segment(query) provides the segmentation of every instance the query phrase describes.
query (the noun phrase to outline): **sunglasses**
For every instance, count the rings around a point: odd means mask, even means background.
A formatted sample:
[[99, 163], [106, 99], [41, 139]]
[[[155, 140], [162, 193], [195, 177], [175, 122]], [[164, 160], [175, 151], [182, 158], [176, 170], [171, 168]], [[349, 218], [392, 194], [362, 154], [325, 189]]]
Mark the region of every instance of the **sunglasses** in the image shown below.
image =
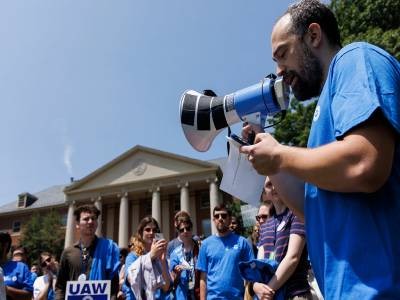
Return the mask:
[[156, 228], [151, 228], [148, 227], [143, 229], [145, 232], [151, 233], [149, 232], [158, 233], [158, 229]]
[[215, 219], [219, 219], [221, 216], [222, 219], [226, 219], [228, 215], [227, 213], [217, 213], [219, 214], [215, 214], [214, 217]]
[[260, 219], [265, 219], [263, 220], [268, 219], [269, 216], [264, 214], [262, 215], [258, 215], [255, 217], [258, 222]]
[[48, 257], [48, 258], [42, 261], [41, 266], [42, 268], [47, 267], [48, 263], [52, 262], [51, 261], [51, 257]]
[[190, 232], [191, 231], [191, 227], [181, 227], [183, 228], [178, 228], [179, 233], [182, 233], [186, 231], [186, 232]]

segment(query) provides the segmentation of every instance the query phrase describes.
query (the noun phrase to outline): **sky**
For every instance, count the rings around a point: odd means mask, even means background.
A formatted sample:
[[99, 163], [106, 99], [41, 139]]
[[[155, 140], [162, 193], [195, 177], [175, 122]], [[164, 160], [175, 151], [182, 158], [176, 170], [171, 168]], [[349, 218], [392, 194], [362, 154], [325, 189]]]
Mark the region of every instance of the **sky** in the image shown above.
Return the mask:
[[188, 89], [199, 91], [212, 88], [218, 95], [225, 95], [258, 82], [265, 76], [275, 71], [275, 65], [271, 58], [270, 35], [274, 23], [292, 1], [172, 0], [135, 1], [131, 0], [39, 0], [35, 1], [0, 1], [0, 135], [0, 205], [14, 201], [23, 192], [35, 193], [57, 184], [68, 184], [71, 176], [79, 180], [136, 145], [141, 145], [202, 160], [209, 160], [226, 156], [226, 134], [220, 133], [208, 152], [196, 152], [184, 138], [180, 122], [179, 103], [181, 94]]

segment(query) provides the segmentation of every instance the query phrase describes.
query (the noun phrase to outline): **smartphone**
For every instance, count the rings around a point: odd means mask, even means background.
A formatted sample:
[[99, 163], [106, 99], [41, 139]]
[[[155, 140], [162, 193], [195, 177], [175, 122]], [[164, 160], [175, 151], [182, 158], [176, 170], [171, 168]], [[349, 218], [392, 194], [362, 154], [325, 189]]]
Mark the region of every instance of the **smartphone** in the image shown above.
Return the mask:
[[156, 240], [156, 241], [165, 239], [163, 234], [161, 233], [155, 233], [155, 237], [154, 240]]
[[241, 145], [239, 146], [246, 146], [250, 145], [249, 143], [242, 138], [235, 134], [231, 134], [230, 138], [237, 143]]

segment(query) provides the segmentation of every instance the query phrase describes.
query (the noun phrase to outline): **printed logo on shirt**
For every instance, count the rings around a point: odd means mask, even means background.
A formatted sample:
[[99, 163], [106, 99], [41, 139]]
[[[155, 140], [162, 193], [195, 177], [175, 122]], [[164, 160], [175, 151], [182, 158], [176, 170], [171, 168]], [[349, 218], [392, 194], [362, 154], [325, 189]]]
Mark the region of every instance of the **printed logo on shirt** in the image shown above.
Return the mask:
[[13, 276], [12, 279], [12, 281], [17, 281], [17, 276]]
[[320, 113], [320, 107], [321, 106], [317, 105], [314, 113], [313, 120], [315, 122], [319, 119]]

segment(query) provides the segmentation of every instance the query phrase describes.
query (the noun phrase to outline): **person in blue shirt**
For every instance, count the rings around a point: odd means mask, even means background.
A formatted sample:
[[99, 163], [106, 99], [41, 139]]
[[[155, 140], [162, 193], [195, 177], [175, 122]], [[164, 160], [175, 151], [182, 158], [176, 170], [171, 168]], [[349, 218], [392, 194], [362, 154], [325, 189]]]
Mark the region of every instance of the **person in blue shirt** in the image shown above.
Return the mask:
[[[131, 237], [130, 242], [131, 246], [130, 248], [131, 252], [127, 256], [125, 262], [125, 279], [123, 291], [125, 292], [125, 300], [135, 300], [136, 298], [131, 286], [134, 282], [130, 282], [130, 278], [129, 274], [131, 265], [141, 256], [146, 255], [150, 255], [153, 267], [157, 266], [160, 270], [163, 280], [162, 286], [154, 291], [149, 289], [144, 285], [147, 281], [143, 272], [139, 274], [143, 279], [141, 285], [141, 294], [150, 293], [152, 298], [160, 300], [169, 299], [170, 287], [170, 278], [168, 270], [168, 263], [166, 258], [167, 242], [165, 239], [156, 240], [156, 233], [160, 233], [160, 229], [157, 221], [152, 216], [145, 216], [139, 223], [136, 234]], [[142, 272], [145, 268], [141, 268]]]
[[202, 243], [199, 254], [196, 269], [201, 272], [200, 279], [200, 300], [223, 299], [243, 299], [244, 293], [244, 282], [240, 274], [238, 264], [242, 261], [248, 261], [254, 258], [253, 251], [251, 247], [245, 238], [230, 231], [229, 226], [231, 222], [231, 211], [223, 204], [213, 207], [213, 221], [217, 229], [217, 233], [205, 239]]
[[199, 272], [195, 270], [198, 257], [199, 249], [198, 243], [193, 238], [192, 230], [193, 224], [189, 216], [183, 216], [176, 222], [176, 228], [179, 233], [179, 238], [182, 242], [180, 246], [176, 247], [172, 252], [170, 258], [170, 270], [174, 288], [174, 299], [178, 299], [192, 300], [199, 299]]
[[11, 238], [9, 234], [5, 232], [0, 232], [0, 251], [1, 249], [0, 265], [3, 270], [5, 288], [6, 292], [7, 300], [17, 299], [25, 300], [23, 299], [29, 300], [32, 298], [33, 284], [31, 273], [28, 268], [26, 264], [22, 262], [7, 260], [7, 255], [10, 250], [11, 244]]
[[[327, 6], [317, 0], [304, 0], [291, 6], [275, 25], [271, 37], [273, 58], [277, 64], [277, 75], [283, 77], [297, 99], [304, 100], [319, 96], [313, 119], [307, 148], [292, 147], [279, 144], [269, 133], [257, 133], [254, 145], [241, 147], [242, 151], [260, 174], [268, 175], [285, 203], [295, 214], [305, 220], [306, 232], [309, 255], [317, 280], [325, 299], [400, 299], [400, 240], [397, 235], [400, 223], [400, 63], [384, 50], [364, 42], [352, 43], [342, 48], [336, 18]], [[255, 127], [245, 126], [242, 133], [244, 137]]]

